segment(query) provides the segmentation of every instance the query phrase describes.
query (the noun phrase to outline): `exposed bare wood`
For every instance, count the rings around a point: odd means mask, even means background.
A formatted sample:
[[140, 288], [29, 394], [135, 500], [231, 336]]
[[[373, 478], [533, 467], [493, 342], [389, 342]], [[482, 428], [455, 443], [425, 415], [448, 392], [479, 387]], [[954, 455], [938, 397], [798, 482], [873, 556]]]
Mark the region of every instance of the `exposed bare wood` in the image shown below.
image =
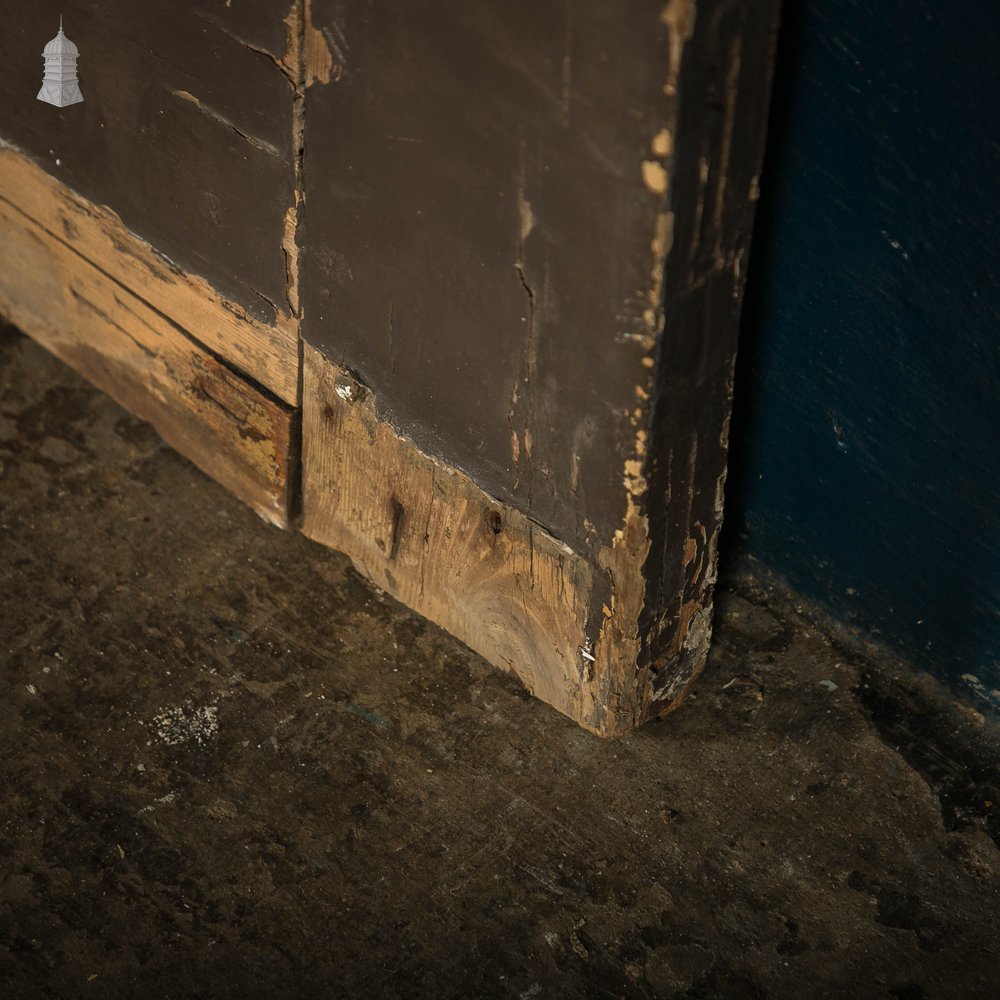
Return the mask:
[[[304, 531], [345, 552], [376, 583], [524, 681], [531, 691], [597, 734], [623, 733], [677, 705], [704, 664], [709, 644], [739, 305], [763, 136], [777, 0], [655, 0], [614, 11], [599, 0], [560, 5], [499, 5], [481, 0], [407, 4], [287, 0], [285, 56], [276, 55], [281, 25], [262, 10], [221, 27], [209, 80], [193, 70], [162, 81], [169, 107], [150, 158], [105, 160], [100, 132], [73, 174], [53, 132], [42, 141], [26, 115], [10, 116], [11, 136], [92, 200], [88, 201], [0, 139], [0, 222], [12, 232], [0, 254], [0, 310], [160, 429], [167, 439], [270, 519], [284, 524], [290, 504], [289, 448], [300, 446], [294, 407], [302, 405]], [[216, 51], [247, 59], [249, 104]], [[184, 54], [184, 26], [164, 7], [160, 21]], [[118, 128], [107, 133], [109, 150], [136, 152]], [[183, 268], [126, 229], [122, 217], [183, 264]]]
[[516, 673], [535, 694], [571, 715], [589, 662], [581, 655], [591, 581], [589, 565], [520, 514], [493, 500], [466, 476], [425, 455], [376, 416], [373, 397], [349, 375], [307, 345], [304, 363], [304, 464], [303, 529], [308, 536], [346, 552], [361, 572], [412, 608], [444, 626], [492, 662]]
[[146, 243], [128, 231], [114, 212], [85, 200], [18, 151], [0, 146], [0, 198], [131, 292], [137, 298], [184, 329], [204, 345], [288, 403], [296, 402], [298, 358], [298, 320], [279, 309], [276, 325], [269, 326], [249, 316], [240, 306], [227, 301], [201, 277], [181, 271]]
[[[115, 279], [91, 264], [71, 246], [82, 239], [82, 231], [67, 234], [67, 244], [4, 200], [0, 199], [0, 312], [137, 415], [149, 421], [168, 442], [270, 522], [284, 526], [288, 520], [295, 411], [243, 379]], [[78, 211], [60, 216], [72, 226], [81, 217]], [[117, 251], [109, 255], [117, 261], [129, 255]], [[148, 282], [159, 279], [146, 273]]]
[[303, 529], [309, 537], [347, 553], [360, 571], [399, 600], [449, 630], [492, 663], [517, 675], [534, 694], [591, 730], [606, 735], [628, 731], [649, 714], [651, 701], [644, 673], [637, 673], [637, 621], [642, 599], [641, 564], [635, 552], [622, 550], [626, 569], [609, 564], [620, 575], [615, 596], [603, 622], [588, 622], [594, 590], [607, 585], [604, 567], [599, 570], [511, 506], [495, 500], [462, 473], [425, 454], [377, 416], [373, 395], [347, 372], [307, 345], [304, 358], [303, 421]]

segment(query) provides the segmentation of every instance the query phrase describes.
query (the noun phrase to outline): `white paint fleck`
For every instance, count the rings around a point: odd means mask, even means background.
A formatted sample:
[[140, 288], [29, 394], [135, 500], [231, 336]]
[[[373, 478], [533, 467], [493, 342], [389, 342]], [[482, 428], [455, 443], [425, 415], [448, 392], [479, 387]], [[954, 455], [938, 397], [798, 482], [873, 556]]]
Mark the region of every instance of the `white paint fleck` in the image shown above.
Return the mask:
[[176, 791], [172, 791], [158, 798], [152, 803], [139, 810], [137, 814], [141, 815], [150, 812], [158, 805], [170, 804], [178, 798]]
[[186, 705], [161, 710], [153, 719], [157, 739], [169, 746], [176, 746], [191, 742], [198, 746], [205, 746], [218, 735], [218, 706], [198, 706]]

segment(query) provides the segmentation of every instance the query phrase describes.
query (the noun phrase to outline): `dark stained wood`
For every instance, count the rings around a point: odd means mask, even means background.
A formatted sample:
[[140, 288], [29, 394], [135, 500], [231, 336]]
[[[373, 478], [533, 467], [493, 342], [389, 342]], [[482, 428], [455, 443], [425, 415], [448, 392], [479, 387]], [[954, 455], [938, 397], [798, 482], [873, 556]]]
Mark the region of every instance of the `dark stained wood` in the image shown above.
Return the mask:
[[[613, 6], [598, 0], [545, 4], [480, 0], [358, 4], [313, 0], [313, 15], [339, 61], [330, 83], [306, 94], [303, 336], [329, 364], [372, 395], [380, 427], [391, 426], [416, 466], [435, 461], [475, 483], [506, 523], [520, 516], [590, 566], [589, 584], [574, 591], [587, 609], [571, 646], [589, 654], [572, 696], [564, 695], [570, 646], [550, 665], [540, 658], [513, 667], [535, 690], [588, 727], [605, 735], [625, 731], [677, 704], [705, 662], [709, 645], [739, 306], [764, 137], [777, 1], [676, 0]], [[397, 586], [373, 533], [394, 534], [393, 478], [381, 477], [380, 436], [359, 436], [347, 450], [316, 415], [307, 391], [304, 496], [307, 532], [349, 552], [374, 579], [503, 666], [444, 582], [463, 571], [453, 549], [439, 544], [420, 558], [444, 563], [417, 591], [409, 580]], [[519, 636], [559, 610], [544, 587], [524, 589], [513, 555], [508, 574], [492, 573], [493, 603], [476, 613]], [[344, 456], [369, 491], [333, 502], [329, 463], [311, 434], [325, 434], [330, 452]], [[445, 507], [464, 509], [447, 476], [431, 482]], [[373, 505], [386, 523], [344, 531]], [[435, 509], [427, 486], [417, 507]]]
[[[268, 392], [244, 378], [196, 341], [187, 331], [93, 261], [101, 261], [101, 240], [90, 238], [100, 214], [96, 206], [76, 203], [50, 179], [50, 201], [68, 225], [56, 234], [0, 195], [0, 312], [137, 415], [149, 421], [167, 441], [271, 523], [288, 525], [298, 455], [298, 412]], [[141, 278], [143, 245], [129, 245], [127, 236], [116, 232], [117, 247], [113, 253], [131, 261], [130, 282], [142, 292], [162, 280], [154, 271]], [[5, 151], [0, 158], [0, 180], [5, 176], [11, 154]], [[175, 285], [182, 300], [193, 291], [178, 281]], [[194, 315], [207, 315], [216, 304], [211, 300]], [[248, 340], [254, 330], [247, 324]]]
[[663, 194], [646, 183], [643, 162], [657, 159], [652, 143], [670, 124], [666, 95], [670, 32], [659, 0], [627, 4], [473, 0], [380, 0], [365, 4], [313, 0], [313, 18], [342, 54], [339, 80], [309, 90], [306, 103], [305, 338], [328, 355], [351, 366], [374, 388], [387, 417], [426, 449], [471, 474], [485, 489], [522, 510], [578, 550], [594, 552], [609, 540], [624, 518], [623, 464], [634, 451], [633, 411], [653, 384], [646, 360], [656, 331], [656, 251], [652, 250]]
[[298, 389], [298, 347], [296, 318], [280, 315], [273, 326], [259, 322], [234, 303], [224, 298], [203, 279], [182, 271], [128, 231], [114, 212], [87, 201], [20, 153], [0, 147], [0, 198], [59, 240], [219, 356], [287, 403], [296, 404]]
[[642, 661], [654, 671], [653, 697], [667, 705], [701, 667], [700, 634], [709, 630], [722, 518], [737, 337], [751, 231], [766, 133], [769, 85], [776, 37], [777, 3], [701, 4], [680, 73], [676, 153], [672, 169], [673, 243], [666, 260], [664, 280], [665, 326], [657, 350], [656, 385], [647, 476], [650, 553], [645, 569], [646, 591], [641, 625], [644, 641]]
[[[91, 24], [74, 35], [95, 69], [79, 68], [86, 104], [60, 111], [17, 101], [0, 113], [0, 132], [80, 193], [52, 181], [53, 209], [29, 159], [16, 148], [0, 152], [0, 211], [18, 234], [1, 303], [14, 320], [111, 392], [265, 515], [283, 524], [291, 507], [298, 393], [298, 333], [303, 337], [303, 529], [314, 539], [342, 549], [377, 583], [524, 681], [539, 696], [602, 736], [625, 732], [678, 704], [707, 658], [739, 303], [763, 138], [777, 0], [642, 0], [622, 6], [594, 0], [301, 1], [267, 21], [259, 1], [232, 15], [223, 3], [194, 8], [152, 0], [140, 17], [120, 0], [87, 0], [70, 11]], [[25, 90], [34, 72], [19, 53], [14, 77]], [[37, 11], [15, 23], [48, 38]], [[201, 327], [222, 305], [237, 323]], [[26, 187], [3, 181], [19, 171], [31, 180]], [[170, 305], [173, 284], [183, 292], [183, 308]]]
[[[286, 211], [293, 204], [292, 81], [283, 65], [286, 10], [260, 0], [192, 4], [161, 0], [40, 0], [7, 8], [0, 41], [3, 82], [0, 88], [0, 137], [36, 158], [45, 168], [95, 204], [112, 206], [127, 226], [189, 272], [200, 275], [259, 319], [273, 323], [276, 311], [288, 311], [282, 238]], [[80, 47], [79, 74], [84, 103], [61, 109], [36, 101], [42, 70], [41, 48], [56, 32], [62, 13], [67, 35]]]

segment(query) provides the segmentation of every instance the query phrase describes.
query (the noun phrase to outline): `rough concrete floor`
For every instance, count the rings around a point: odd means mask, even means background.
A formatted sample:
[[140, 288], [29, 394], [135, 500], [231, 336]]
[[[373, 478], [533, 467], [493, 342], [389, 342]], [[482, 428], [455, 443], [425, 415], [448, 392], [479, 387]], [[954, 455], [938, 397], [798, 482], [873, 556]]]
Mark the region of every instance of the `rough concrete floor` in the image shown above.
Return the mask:
[[523, 693], [518, 684], [369, 586], [340, 555], [265, 525], [164, 445], [155, 434], [19, 335], [0, 332], [0, 997], [636, 997], [880, 997], [901, 999], [997, 997], [998, 835], [991, 804], [997, 773], [982, 719], [935, 704], [911, 683], [850, 657], [773, 593], [754, 588], [722, 597], [714, 657], [695, 695], [672, 717], [618, 742], [601, 742]]

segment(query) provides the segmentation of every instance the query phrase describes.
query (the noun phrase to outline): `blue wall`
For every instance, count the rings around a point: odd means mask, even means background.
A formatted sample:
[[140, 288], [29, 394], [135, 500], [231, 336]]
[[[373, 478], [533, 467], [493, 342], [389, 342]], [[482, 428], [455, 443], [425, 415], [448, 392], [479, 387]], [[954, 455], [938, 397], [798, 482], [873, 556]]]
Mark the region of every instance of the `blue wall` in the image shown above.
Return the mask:
[[769, 144], [751, 263], [738, 369], [729, 497], [729, 557], [754, 555], [800, 589], [956, 686], [968, 672], [988, 689], [1000, 686], [1000, 3], [915, 0], [786, 0]]

